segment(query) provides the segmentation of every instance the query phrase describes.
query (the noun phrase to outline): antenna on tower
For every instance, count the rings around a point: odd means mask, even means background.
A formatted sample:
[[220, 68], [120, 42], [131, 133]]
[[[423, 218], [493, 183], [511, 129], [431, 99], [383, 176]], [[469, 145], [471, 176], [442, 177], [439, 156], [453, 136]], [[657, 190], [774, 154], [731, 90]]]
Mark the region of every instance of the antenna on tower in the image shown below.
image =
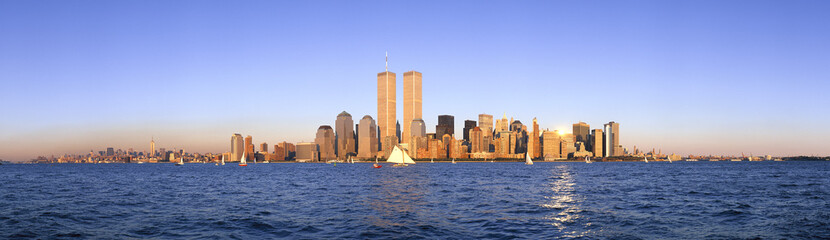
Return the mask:
[[385, 68], [387, 72], [388, 70], [388, 51], [386, 51], [386, 58], [385, 60], [386, 64]]

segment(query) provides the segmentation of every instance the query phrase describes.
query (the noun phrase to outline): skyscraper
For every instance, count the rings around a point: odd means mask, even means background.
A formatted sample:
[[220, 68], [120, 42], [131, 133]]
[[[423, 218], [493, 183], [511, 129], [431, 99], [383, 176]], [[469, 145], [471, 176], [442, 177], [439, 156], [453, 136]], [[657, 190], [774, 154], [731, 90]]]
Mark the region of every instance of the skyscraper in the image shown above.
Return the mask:
[[424, 121], [420, 118], [415, 118], [417, 119], [412, 120], [409, 128], [410, 130], [410, 136], [413, 137], [426, 137], [426, 126]]
[[260, 151], [263, 152], [268, 152], [268, 144], [265, 142], [264, 142], [260, 144]]
[[469, 143], [470, 143], [469, 131], [476, 127], [477, 123], [476, 121], [472, 120], [466, 120], [464, 121], [463, 136], [463, 140]]
[[254, 159], [254, 146], [252, 142], [252, 136], [248, 135], [249, 136], [245, 137], [245, 149], [246, 161]]
[[543, 157], [546, 160], [551, 160], [555, 159], [560, 158], [560, 136], [558, 131], [545, 131], [542, 133]]
[[413, 120], [422, 118], [422, 73], [415, 71], [411, 71], [403, 73], [403, 113], [402, 136], [401, 143], [408, 143], [411, 139], [411, 132], [409, 129]]
[[592, 150], [594, 158], [595, 157], [603, 157], [603, 133], [602, 129], [593, 129], [593, 133], [591, 136], [591, 145], [594, 147], [590, 150]]
[[323, 125], [318, 128], [315, 140], [315, 142], [319, 147], [319, 158], [324, 161], [336, 159], [335, 150], [335, 135], [333, 129], [328, 125]]
[[242, 155], [244, 151], [243, 138], [241, 134], [237, 133], [231, 136], [231, 158], [229, 161], [235, 162], [236, 161], [240, 161]]
[[438, 118], [438, 125], [436, 125], [436, 135], [438, 136], [442, 136], [446, 134], [448, 134], [452, 136], [454, 136], [454, 116], [450, 115], [439, 115]]
[[582, 142], [586, 145], [584, 146], [590, 147], [590, 143], [588, 139], [588, 135], [590, 134], [590, 127], [587, 123], [581, 122], [580, 122], [578, 123], [573, 124], [573, 133], [575, 142]]
[[480, 127], [475, 127], [469, 131], [469, 138], [471, 149], [470, 148], [471, 153], [475, 153], [486, 152], [484, 151], [483, 138], [483, 134]]
[[486, 114], [479, 114], [478, 117], [479, 120], [478, 125], [482, 132], [483, 139], [482, 144], [483, 147], [482, 152], [489, 152], [493, 137], [493, 116]]
[[150, 153], [149, 153], [151, 157], [155, 157], [156, 155], [155, 147], [155, 143], [153, 139], [151, 137], [151, 141], [150, 145], [151, 145]]
[[358, 125], [359, 136], [358, 153], [358, 158], [367, 159], [375, 157], [377, 153], [378, 149], [378, 145], [377, 126], [371, 116], [365, 115], [360, 121]]
[[355, 150], [354, 123], [350, 114], [344, 111], [338, 115], [336, 121], [336, 146], [337, 144], [336, 153], [338, 159], [347, 159], [347, 155], [356, 155]]
[[536, 118], [534, 116], [533, 123], [533, 127], [529, 142], [533, 145], [532, 146], [528, 148], [533, 150], [532, 151], [531, 157], [534, 158], [539, 158], [541, 155], [541, 148], [540, 137], [539, 126]]
[[619, 142], [619, 124], [612, 121], [604, 125], [604, 157], [615, 156], [619, 156], [623, 154], [622, 149]]
[[395, 137], [396, 127], [396, 75], [392, 72], [388, 72], [388, 66], [386, 71], [377, 74], [377, 93], [378, 117], [377, 115], [379, 130], [379, 138], [391, 137]]

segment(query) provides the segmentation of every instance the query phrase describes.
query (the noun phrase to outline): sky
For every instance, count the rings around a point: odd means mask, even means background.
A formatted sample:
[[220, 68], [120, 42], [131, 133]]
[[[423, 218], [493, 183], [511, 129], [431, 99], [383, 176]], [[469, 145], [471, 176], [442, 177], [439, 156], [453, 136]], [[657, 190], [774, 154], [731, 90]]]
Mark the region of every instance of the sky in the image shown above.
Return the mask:
[[108, 148], [148, 151], [151, 137], [159, 147], [204, 153], [229, 151], [231, 134], [251, 135], [255, 143], [312, 142], [319, 125], [334, 125], [337, 114], [347, 110], [357, 123], [365, 114], [376, 118], [376, 73], [384, 71], [386, 52], [390, 71], [398, 74], [398, 120], [402, 120], [402, 73], [413, 69], [423, 74], [423, 117], [431, 133], [440, 114], [455, 115], [455, 133], [460, 136], [465, 119], [477, 120], [478, 113], [512, 117], [528, 125], [536, 116], [542, 129], [571, 132], [571, 124], [582, 121], [597, 129], [611, 120], [620, 123], [621, 145], [678, 154], [830, 155], [830, 130], [825, 125], [830, 116], [830, 17], [829, 1], [185, 1], [0, 1], [0, 160], [25, 161], [42, 155], [83, 154]]

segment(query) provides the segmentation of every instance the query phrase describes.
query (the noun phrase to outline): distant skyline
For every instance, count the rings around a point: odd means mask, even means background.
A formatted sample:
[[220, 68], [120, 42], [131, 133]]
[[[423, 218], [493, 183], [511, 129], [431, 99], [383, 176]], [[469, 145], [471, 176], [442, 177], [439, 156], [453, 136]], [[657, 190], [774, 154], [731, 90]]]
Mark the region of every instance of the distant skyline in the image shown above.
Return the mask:
[[[612, 120], [619, 123], [622, 146], [680, 154], [830, 155], [830, 128], [823, 126], [829, 118], [830, 88], [830, 1], [459, 1], [447, 2], [333, 1], [293, 2], [240, 1], [0, 1], [0, 78], [4, 90], [0, 98], [0, 160], [25, 161], [40, 155], [76, 154], [115, 148], [148, 151], [152, 135], [158, 148], [183, 148], [190, 152], [227, 152], [231, 134], [253, 135], [254, 143], [311, 142], [319, 125], [334, 125], [338, 113], [345, 111], [358, 119], [367, 114], [377, 120], [377, 73], [384, 71], [384, 53], [389, 52], [389, 71], [396, 73], [399, 87], [407, 70], [422, 72], [423, 116], [428, 132], [434, 132], [438, 115], [454, 115], [456, 138], [460, 138], [464, 120], [476, 120], [480, 113], [514, 118], [529, 126], [535, 116], [541, 128], [571, 132], [572, 123], [587, 122], [593, 130]], [[397, 87], [397, 120], [402, 122], [402, 88]]]

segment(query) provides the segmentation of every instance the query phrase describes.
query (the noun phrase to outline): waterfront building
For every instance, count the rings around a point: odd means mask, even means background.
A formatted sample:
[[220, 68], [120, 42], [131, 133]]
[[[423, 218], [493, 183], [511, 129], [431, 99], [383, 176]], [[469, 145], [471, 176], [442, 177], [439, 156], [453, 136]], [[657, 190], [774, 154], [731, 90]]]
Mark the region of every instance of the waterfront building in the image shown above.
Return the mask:
[[335, 151], [335, 135], [333, 129], [328, 125], [323, 125], [318, 128], [316, 136], [315, 141], [319, 148], [319, 159], [324, 161], [331, 160], [336, 158]]
[[267, 154], [268, 150], [268, 144], [265, 142], [264, 142], [260, 144], [260, 151], [262, 152], [266, 152]]
[[[396, 137], [396, 77], [395, 73], [389, 72], [387, 67], [386, 71], [377, 74], [377, 103], [378, 111], [377, 122], [379, 129], [378, 136], [382, 139], [389, 137]], [[381, 148], [390, 148], [393, 146], [383, 146], [383, 142]]]
[[563, 158], [569, 158], [573, 157], [573, 153], [576, 152], [575, 142], [575, 136], [572, 134], [565, 134], [560, 136], [560, 145], [561, 143], [560, 150], [560, 157]]
[[454, 136], [449, 134], [444, 134], [442, 138], [441, 138], [443, 145], [443, 146], [446, 151], [446, 152], [442, 157], [442, 158], [447, 157], [449, 156], [450, 150], [450, 145], [451, 145], [454, 140], [455, 142]]
[[446, 150], [441, 140], [437, 139], [430, 139], [429, 141], [429, 145], [428, 149], [430, 158], [437, 158], [441, 159], [446, 157]]
[[273, 160], [279, 161], [283, 161], [286, 160], [285, 150], [277, 144], [278, 145], [274, 145]]
[[422, 73], [415, 71], [410, 71], [403, 74], [403, 121], [403, 126], [401, 139], [401, 143], [408, 143], [410, 140], [412, 131], [409, 129], [415, 119], [422, 119]]
[[114, 150], [114, 148], [110, 147], [109, 146], [106, 150], [106, 156], [113, 156], [115, 155]]
[[348, 158], [348, 155], [356, 155], [355, 145], [354, 126], [354, 122], [351, 115], [345, 111], [342, 111], [337, 117], [335, 125], [336, 129], [336, 154], [338, 159], [344, 160]]
[[483, 141], [483, 147], [482, 152], [490, 152], [490, 145], [492, 144], [493, 134], [493, 116], [488, 114], [478, 114], [478, 125], [482, 131]]
[[438, 125], [436, 125], [436, 135], [439, 136], [443, 136], [446, 134], [453, 135], [454, 137], [454, 116], [450, 115], [439, 115], [438, 118]]
[[542, 144], [543, 150], [542, 152], [544, 160], [548, 161], [551, 160], [560, 158], [560, 136], [558, 131], [547, 131], [547, 130], [542, 133]]
[[588, 137], [590, 134], [590, 127], [587, 123], [583, 122], [579, 122], [572, 125], [573, 129], [574, 141], [576, 142], [581, 142], [585, 144], [586, 146], [590, 148], [590, 143]]
[[358, 125], [359, 138], [358, 147], [358, 158], [362, 159], [366, 159], [373, 158], [377, 155], [378, 149], [378, 142], [377, 127], [374, 120], [371, 116], [365, 115], [360, 121]]
[[410, 132], [409, 136], [412, 137], [426, 137], [426, 126], [424, 121], [420, 118], [415, 118], [417, 119], [412, 120], [409, 128]]
[[480, 127], [476, 127], [472, 129], [471, 129], [469, 133], [470, 151], [472, 153], [477, 153], [484, 152], [483, 137], [483, 135], [482, 131]]
[[477, 126], [477, 122], [474, 120], [466, 120], [464, 121], [463, 136], [463, 140], [467, 142], [468, 143], [470, 143], [470, 139], [469, 135], [470, 131], [471, 130]]
[[252, 140], [252, 136], [248, 135], [249, 136], [245, 137], [245, 154], [247, 162], [248, 161], [252, 161], [254, 156], [254, 146]]
[[528, 148], [533, 151], [532, 152], [531, 157], [535, 159], [535, 158], [539, 158], [541, 155], [541, 148], [540, 135], [539, 126], [536, 118], [534, 116], [533, 121], [532, 132], [530, 135], [529, 141], [530, 141], [529, 145], [533, 145]]
[[591, 141], [591, 147], [592, 145], [591, 151], [593, 152], [593, 156], [596, 157], [603, 157], [603, 133], [602, 129], [594, 129], [592, 130]]
[[[231, 140], [231, 156], [229, 161], [234, 162], [240, 161], [243, 153], [244, 151], [243, 138], [241, 134], [237, 133], [232, 135]], [[163, 149], [162, 152], [164, 151]]]
[[149, 152], [149, 157], [154, 157], [156, 156], [155, 143], [153, 139], [151, 137], [150, 147], [151, 145], [150, 154]]
[[299, 162], [311, 162], [319, 160], [319, 153], [318, 151], [319, 147], [316, 143], [306, 142], [296, 143], [296, 160]]
[[619, 156], [623, 155], [622, 147], [620, 146], [619, 137], [619, 124], [612, 121], [604, 125], [604, 152], [605, 150], [604, 157], [615, 156]]
[[293, 158], [296, 152], [296, 147], [294, 144], [290, 143], [284, 141], [278, 145], [283, 149], [284, 153], [283, 154], [285, 158], [285, 160], [289, 160]]

